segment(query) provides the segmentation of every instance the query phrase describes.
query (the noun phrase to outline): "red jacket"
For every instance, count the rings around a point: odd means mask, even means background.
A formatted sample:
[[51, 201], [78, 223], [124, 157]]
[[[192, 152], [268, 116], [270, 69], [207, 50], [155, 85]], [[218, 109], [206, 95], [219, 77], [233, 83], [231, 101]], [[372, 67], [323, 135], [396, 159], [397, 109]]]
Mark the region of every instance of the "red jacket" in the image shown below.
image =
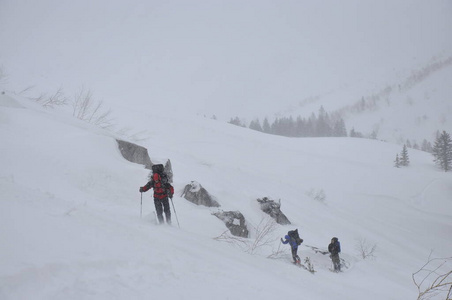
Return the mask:
[[158, 173], [154, 173], [151, 180], [146, 185], [142, 187], [143, 192], [145, 192], [152, 188], [154, 189], [154, 198], [161, 199], [167, 198], [168, 197], [172, 198], [172, 197], [174, 193], [174, 189], [172, 185], [170, 183], [166, 182], [162, 182], [161, 177]]

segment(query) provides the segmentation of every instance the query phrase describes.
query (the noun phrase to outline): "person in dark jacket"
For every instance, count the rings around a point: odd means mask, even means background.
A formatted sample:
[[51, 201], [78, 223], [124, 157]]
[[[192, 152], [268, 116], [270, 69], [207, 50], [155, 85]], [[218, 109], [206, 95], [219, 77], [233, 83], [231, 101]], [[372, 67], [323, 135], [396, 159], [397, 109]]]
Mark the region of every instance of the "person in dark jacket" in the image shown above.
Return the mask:
[[331, 240], [331, 242], [328, 247], [328, 251], [331, 253], [330, 256], [332, 260], [334, 268], [334, 271], [339, 272], [341, 267], [340, 261], [339, 254], [341, 251], [340, 242], [339, 242], [337, 237], [333, 237]]
[[162, 224], [164, 223], [163, 212], [165, 213], [166, 223], [171, 225], [171, 214], [169, 202], [168, 198], [172, 198], [174, 193], [174, 189], [172, 185], [165, 180], [162, 180], [162, 174], [155, 172], [152, 175], [151, 180], [145, 185], [139, 189], [140, 193], [145, 192], [152, 188], [154, 189], [154, 202], [157, 215], [159, 223]]
[[292, 231], [289, 231], [287, 235], [285, 235], [285, 239], [284, 241], [281, 237], [281, 242], [284, 244], [289, 244], [291, 247], [292, 257], [294, 261], [295, 264], [300, 264], [301, 260], [299, 256], [297, 255], [298, 247], [303, 241], [304, 240], [300, 238], [298, 233], [298, 229], [296, 229]]

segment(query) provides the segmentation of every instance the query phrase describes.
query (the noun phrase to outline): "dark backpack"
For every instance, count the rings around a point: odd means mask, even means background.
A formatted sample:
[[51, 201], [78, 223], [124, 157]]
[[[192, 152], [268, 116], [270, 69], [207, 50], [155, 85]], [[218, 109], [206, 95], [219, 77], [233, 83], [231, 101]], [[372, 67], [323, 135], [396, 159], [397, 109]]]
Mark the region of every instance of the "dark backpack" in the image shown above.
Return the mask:
[[[164, 172], [164, 168], [163, 164], [156, 164], [152, 165], [152, 171], [154, 175], [155, 173], [159, 174], [161, 183], [162, 183], [162, 187], [163, 187], [167, 188], [169, 183], [168, 177], [166, 173]], [[149, 176], [152, 178], [152, 175]]]
[[300, 237], [298, 233], [298, 229], [296, 229], [288, 232], [288, 236], [292, 238], [292, 239], [296, 241], [297, 245], [300, 245], [303, 241]]
[[163, 164], [154, 164], [153, 166], [152, 164], [152, 169], [153, 173], [157, 173], [161, 175], [162, 174], [164, 173], [164, 168]]

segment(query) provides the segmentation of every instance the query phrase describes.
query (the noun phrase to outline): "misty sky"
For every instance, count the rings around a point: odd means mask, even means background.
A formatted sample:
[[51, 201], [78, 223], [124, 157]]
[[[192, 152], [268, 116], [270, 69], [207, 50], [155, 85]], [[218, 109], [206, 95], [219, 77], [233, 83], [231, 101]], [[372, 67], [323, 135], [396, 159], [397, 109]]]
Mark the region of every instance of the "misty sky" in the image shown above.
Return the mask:
[[113, 107], [134, 106], [149, 109], [164, 107], [216, 115], [226, 118], [237, 115], [246, 116], [262, 116], [288, 104], [294, 104], [308, 97], [324, 94], [347, 85], [376, 85], [406, 74], [415, 68], [423, 66], [435, 57], [452, 56], [452, 1], [423, 1], [419, 0], [377, 1], [155, 1], [58, 0], [0, 0], [0, 65], [8, 75], [7, 88], [18, 91], [33, 84], [36, 94], [43, 92], [51, 93], [61, 86], [68, 95], [81, 87], [92, 90], [96, 98]]

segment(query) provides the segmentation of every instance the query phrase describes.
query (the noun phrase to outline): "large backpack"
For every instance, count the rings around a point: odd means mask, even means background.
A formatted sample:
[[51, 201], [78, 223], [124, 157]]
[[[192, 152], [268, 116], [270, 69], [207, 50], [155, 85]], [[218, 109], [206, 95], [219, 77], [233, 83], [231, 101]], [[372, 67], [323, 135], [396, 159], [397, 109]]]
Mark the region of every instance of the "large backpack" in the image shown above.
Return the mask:
[[288, 236], [292, 238], [292, 239], [296, 241], [297, 245], [300, 245], [303, 241], [300, 237], [298, 233], [298, 229], [296, 229], [288, 232]]
[[[160, 179], [162, 184], [162, 187], [167, 187], [168, 183], [169, 183], [167, 174], [164, 172], [164, 168], [163, 164], [156, 164], [152, 165], [152, 171], [154, 175], [156, 173], [160, 175]], [[151, 177], [152, 179], [152, 174]]]
[[152, 169], [153, 173], [163, 174], [164, 172], [164, 168], [163, 164], [154, 164], [153, 166], [152, 164]]

